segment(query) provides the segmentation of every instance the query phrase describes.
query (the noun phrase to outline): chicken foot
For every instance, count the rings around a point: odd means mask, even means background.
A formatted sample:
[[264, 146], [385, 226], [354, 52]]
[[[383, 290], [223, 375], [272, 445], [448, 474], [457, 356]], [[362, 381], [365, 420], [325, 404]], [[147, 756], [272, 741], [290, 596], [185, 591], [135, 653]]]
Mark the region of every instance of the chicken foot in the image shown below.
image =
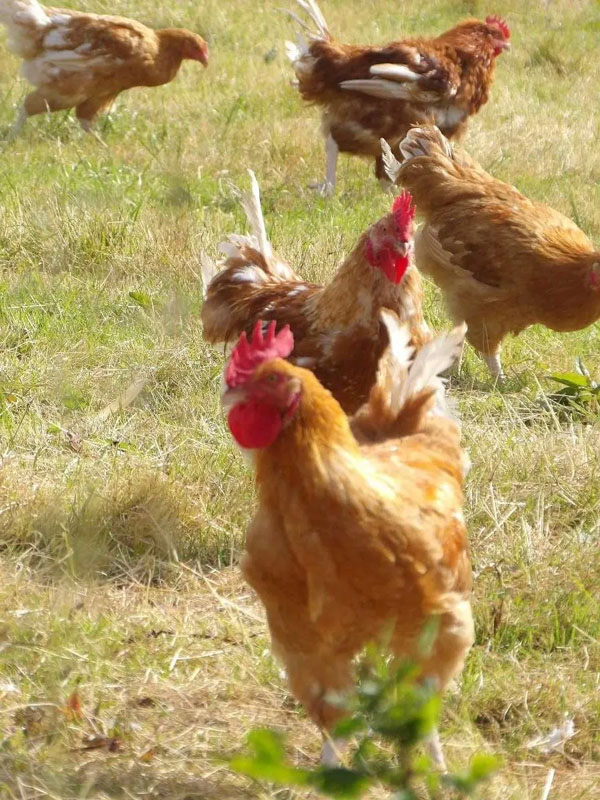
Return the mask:
[[326, 767], [334, 768], [340, 766], [343, 754], [346, 747], [346, 743], [344, 740], [332, 738], [324, 733], [324, 738], [321, 753], [321, 764]]
[[435, 765], [443, 774], [447, 773], [447, 768], [439, 735], [437, 728], [434, 729], [426, 741], [426, 747]]
[[499, 353], [495, 353], [493, 354], [483, 354], [483, 357], [489, 369], [492, 376], [496, 381], [501, 382], [504, 380], [505, 376], [502, 366]]

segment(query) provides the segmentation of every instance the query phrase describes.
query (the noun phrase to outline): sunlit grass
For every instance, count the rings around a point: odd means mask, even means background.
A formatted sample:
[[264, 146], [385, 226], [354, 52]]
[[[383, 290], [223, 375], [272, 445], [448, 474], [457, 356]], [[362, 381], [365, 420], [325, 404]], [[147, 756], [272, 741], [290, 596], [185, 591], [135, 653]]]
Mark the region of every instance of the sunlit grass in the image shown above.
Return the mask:
[[[246, 167], [259, 176], [269, 236], [278, 250], [307, 278], [325, 281], [360, 233], [390, 205], [365, 161], [340, 158], [339, 195], [326, 202], [306, 187], [322, 174], [324, 157], [317, 110], [302, 105], [291, 86], [283, 43], [294, 31], [274, 0], [157, 4], [125, 0], [117, 10], [151, 24], [189, 26], [203, 34], [211, 46], [210, 68], [187, 62], [171, 86], [122, 94], [113, 114], [98, 124], [107, 149], [85, 136], [67, 113], [35, 118], [13, 144], [0, 143], [0, 589], [0, 791], [8, 797], [253, 797], [261, 794], [215, 765], [214, 753], [237, 749], [247, 728], [266, 722], [289, 730], [297, 760], [316, 757], [316, 732], [290, 700], [269, 651], [262, 613], [235, 568], [253, 506], [252, 477], [231, 444], [218, 408], [222, 354], [201, 342], [199, 256], [246, 222], [227, 182], [247, 185]], [[506, 762], [485, 797], [538, 800], [550, 766], [556, 769], [551, 800], [591, 798], [600, 782], [600, 629], [599, 550], [600, 470], [598, 421], [549, 411], [539, 397], [556, 389], [545, 376], [570, 370], [580, 355], [592, 374], [600, 377], [600, 327], [564, 336], [536, 327], [504, 345], [507, 386], [495, 391], [479, 359], [469, 350], [453, 387], [473, 465], [467, 487], [467, 511], [476, 576], [475, 609], [478, 637], [459, 690], [446, 703], [442, 732], [450, 761], [460, 766], [474, 750], [493, 750]], [[573, 217], [600, 243], [600, 152], [597, 146], [600, 12], [594, 2], [454, 2], [322, 0], [330, 28], [349, 41], [381, 42], [406, 34], [439, 32], [469, 14], [505, 13], [513, 30], [513, 53], [501, 59], [490, 101], [473, 121], [464, 145], [494, 174]], [[7, 129], [26, 90], [15, 57], [0, 52], [0, 132]], [[566, 714], [574, 718], [577, 732], [561, 753], [545, 754], [525, 747], [534, 736], [560, 726]], [[427, 283], [426, 316], [434, 328], [448, 325], [436, 288]], [[146, 387], [122, 412], [102, 412], [142, 378]], [[120, 740], [117, 749], [80, 750], [93, 734]], [[63, 709], [75, 688], [81, 697], [83, 712], [75, 720]], [[93, 10], [116, 12], [115, 5], [99, 0]]]

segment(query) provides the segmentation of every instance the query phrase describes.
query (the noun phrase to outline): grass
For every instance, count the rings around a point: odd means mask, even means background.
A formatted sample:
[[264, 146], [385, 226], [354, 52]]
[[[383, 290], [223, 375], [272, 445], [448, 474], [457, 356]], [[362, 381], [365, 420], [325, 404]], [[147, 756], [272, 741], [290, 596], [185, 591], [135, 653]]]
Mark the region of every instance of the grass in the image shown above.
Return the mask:
[[[367, 163], [341, 158], [339, 195], [325, 202], [306, 187], [323, 173], [323, 149], [316, 110], [303, 106], [290, 86], [283, 44], [293, 31], [274, 0], [163, 4], [122, 0], [118, 11], [154, 25], [184, 25], [205, 34], [213, 55], [208, 72], [189, 62], [171, 86], [127, 92], [100, 128], [107, 150], [81, 133], [68, 113], [32, 119], [21, 137], [0, 150], [0, 798], [257, 798], [269, 793], [227, 772], [213, 756], [238, 749], [248, 728], [266, 723], [286, 731], [298, 763], [313, 761], [319, 748], [315, 731], [289, 697], [271, 655], [262, 612], [236, 568], [253, 505], [252, 478], [225, 431], [218, 400], [222, 354], [202, 343], [200, 323], [199, 255], [245, 223], [226, 181], [247, 185], [247, 166], [260, 178], [269, 233], [277, 249], [309, 278], [326, 279], [361, 231], [389, 207]], [[469, 351], [454, 389], [472, 462], [466, 509], [473, 550], [477, 638], [459, 689], [444, 704], [443, 737], [450, 762], [459, 767], [478, 749], [500, 754], [505, 763], [486, 791], [486, 799], [539, 800], [550, 767], [555, 769], [551, 800], [591, 799], [600, 782], [600, 523], [600, 422], [548, 410], [539, 397], [556, 389], [545, 376], [570, 370], [579, 355], [595, 377], [600, 375], [600, 326], [564, 336], [536, 327], [504, 345], [507, 387], [495, 390], [478, 358]], [[380, 42], [404, 34], [441, 31], [468, 14], [503, 13], [513, 29], [513, 53], [501, 59], [490, 101], [472, 122], [465, 146], [494, 174], [574, 217], [586, 232], [600, 242], [600, 173], [597, 42], [600, 13], [596, 2], [484, 2], [322, 0], [328, 24], [345, 40]], [[18, 60], [0, 51], [0, 129], [8, 127], [27, 88], [18, 77]], [[577, 735], [550, 755], [526, 745], [572, 716]], [[448, 325], [435, 287], [427, 285], [427, 317], [436, 328]], [[108, 411], [130, 387], [144, 385], [135, 401], [119, 412]], [[94, 11], [115, 11], [114, 4], [97, 0]]]

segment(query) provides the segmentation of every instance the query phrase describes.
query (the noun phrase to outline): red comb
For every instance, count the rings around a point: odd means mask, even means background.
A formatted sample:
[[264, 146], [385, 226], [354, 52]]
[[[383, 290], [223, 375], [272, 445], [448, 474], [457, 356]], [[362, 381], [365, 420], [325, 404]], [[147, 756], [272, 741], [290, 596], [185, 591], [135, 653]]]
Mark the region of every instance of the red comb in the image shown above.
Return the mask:
[[266, 361], [280, 357], [285, 358], [293, 351], [294, 341], [289, 325], [284, 326], [276, 335], [276, 323], [273, 319], [269, 324], [265, 334], [263, 336], [263, 321], [257, 321], [254, 327], [250, 343], [245, 332], [242, 333], [238, 343], [232, 352], [225, 373], [225, 379], [228, 387], [233, 388], [245, 383], [260, 364]]
[[395, 198], [392, 209], [397, 227], [402, 230], [404, 230], [409, 222], [413, 220], [416, 210], [413, 201], [412, 195], [408, 191], [404, 190], [400, 195]]
[[499, 28], [503, 34], [505, 39], [510, 39], [510, 31], [509, 27], [504, 19], [497, 15], [489, 15], [486, 19], [486, 24], [495, 27]]

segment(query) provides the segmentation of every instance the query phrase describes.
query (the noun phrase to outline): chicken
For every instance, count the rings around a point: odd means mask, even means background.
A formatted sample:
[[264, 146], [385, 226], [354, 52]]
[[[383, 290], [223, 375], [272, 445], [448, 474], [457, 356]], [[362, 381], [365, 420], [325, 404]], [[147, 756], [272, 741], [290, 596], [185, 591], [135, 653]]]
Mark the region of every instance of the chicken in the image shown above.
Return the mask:
[[422, 315], [422, 286], [420, 276], [412, 264], [412, 231], [414, 211], [409, 193], [396, 198], [392, 211], [363, 234], [330, 282], [325, 287], [304, 282], [284, 261], [274, 254], [266, 236], [257, 181], [251, 172], [253, 192], [242, 200], [254, 232], [253, 236], [232, 236], [220, 246], [226, 256], [223, 269], [215, 274], [216, 266], [205, 258], [203, 265], [203, 277], [206, 288], [202, 316], [204, 338], [211, 343], [234, 341], [243, 330], [250, 332], [258, 319], [271, 319], [290, 324], [296, 342], [293, 363], [312, 369], [323, 384], [331, 391], [347, 413], [353, 413], [366, 400], [375, 380], [378, 361], [386, 346], [387, 338], [379, 313], [382, 307], [389, 307], [410, 325], [412, 344], [418, 349], [430, 336]]
[[164, 29], [155, 31], [136, 21], [120, 17], [93, 14], [64, 9], [44, 8], [35, 0], [3, 0], [0, 10], [0, 20], [8, 29], [10, 49], [23, 58], [22, 75], [36, 88], [27, 97], [12, 131], [13, 136], [17, 134], [28, 117], [41, 113], [73, 108], [83, 129], [90, 133], [92, 124], [98, 114], [109, 109], [115, 99], [123, 90], [141, 86], [157, 86], [168, 83], [176, 76], [183, 59], [197, 60], [206, 65], [208, 61], [207, 43], [198, 35], [183, 29]]
[[[470, 562], [462, 510], [464, 462], [458, 423], [449, 417], [439, 393], [439, 372], [450, 366], [461, 347], [465, 327], [426, 343], [410, 365], [410, 332], [391, 311], [382, 311], [390, 344], [381, 360], [376, 383], [367, 402], [352, 421], [311, 372], [285, 361], [294, 345], [288, 325], [276, 335], [273, 321], [264, 336], [258, 322], [250, 342], [244, 333], [226, 366], [223, 404], [235, 442], [250, 453], [256, 476], [258, 507], [248, 529], [242, 572], [265, 606], [274, 654], [284, 663], [291, 690], [320, 729], [328, 732], [344, 713], [332, 695], [352, 689], [352, 660], [365, 644], [380, 639], [396, 656], [420, 661], [423, 677], [433, 680], [442, 691], [460, 671], [473, 640]], [[420, 632], [431, 617], [437, 621], [437, 637], [427, 654], [419, 648]], [[433, 753], [442, 767], [444, 763], [436, 736], [432, 741]], [[332, 753], [326, 745], [323, 755], [328, 762]]]
[[556, 331], [571, 331], [583, 329], [600, 318], [600, 255], [586, 235], [567, 217], [547, 206], [527, 199], [516, 189], [492, 177], [467, 155], [453, 148], [436, 127], [412, 129], [399, 147], [404, 161], [400, 167], [388, 151], [389, 173], [411, 191], [426, 222], [415, 238], [416, 261], [420, 269], [431, 277], [442, 290], [449, 313], [456, 323], [465, 320], [468, 326], [467, 340], [482, 354], [494, 378], [503, 377], [500, 350], [502, 340], [509, 333], [517, 334], [532, 324], [542, 324]]
[[287, 43], [288, 55], [294, 66], [300, 92], [304, 100], [322, 107], [322, 127], [326, 140], [327, 165], [325, 182], [317, 187], [324, 193], [331, 193], [335, 187], [338, 151], [374, 158], [376, 174], [384, 186], [388, 185], [381, 158], [379, 142], [383, 136], [394, 149], [413, 124], [436, 123], [448, 137], [462, 135], [468, 119], [487, 102], [498, 55], [510, 48], [510, 31], [506, 23], [497, 16], [488, 16], [485, 22], [470, 18], [435, 38], [407, 38], [382, 46], [356, 46], [337, 43], [331, 36], [322, 14], [315, 0], [296, 0], [309, 15], [316, 29], [312, 31], [297, 15], [292, 14], [310, 36], [307, 43], [302, 34], [298, 45]]

